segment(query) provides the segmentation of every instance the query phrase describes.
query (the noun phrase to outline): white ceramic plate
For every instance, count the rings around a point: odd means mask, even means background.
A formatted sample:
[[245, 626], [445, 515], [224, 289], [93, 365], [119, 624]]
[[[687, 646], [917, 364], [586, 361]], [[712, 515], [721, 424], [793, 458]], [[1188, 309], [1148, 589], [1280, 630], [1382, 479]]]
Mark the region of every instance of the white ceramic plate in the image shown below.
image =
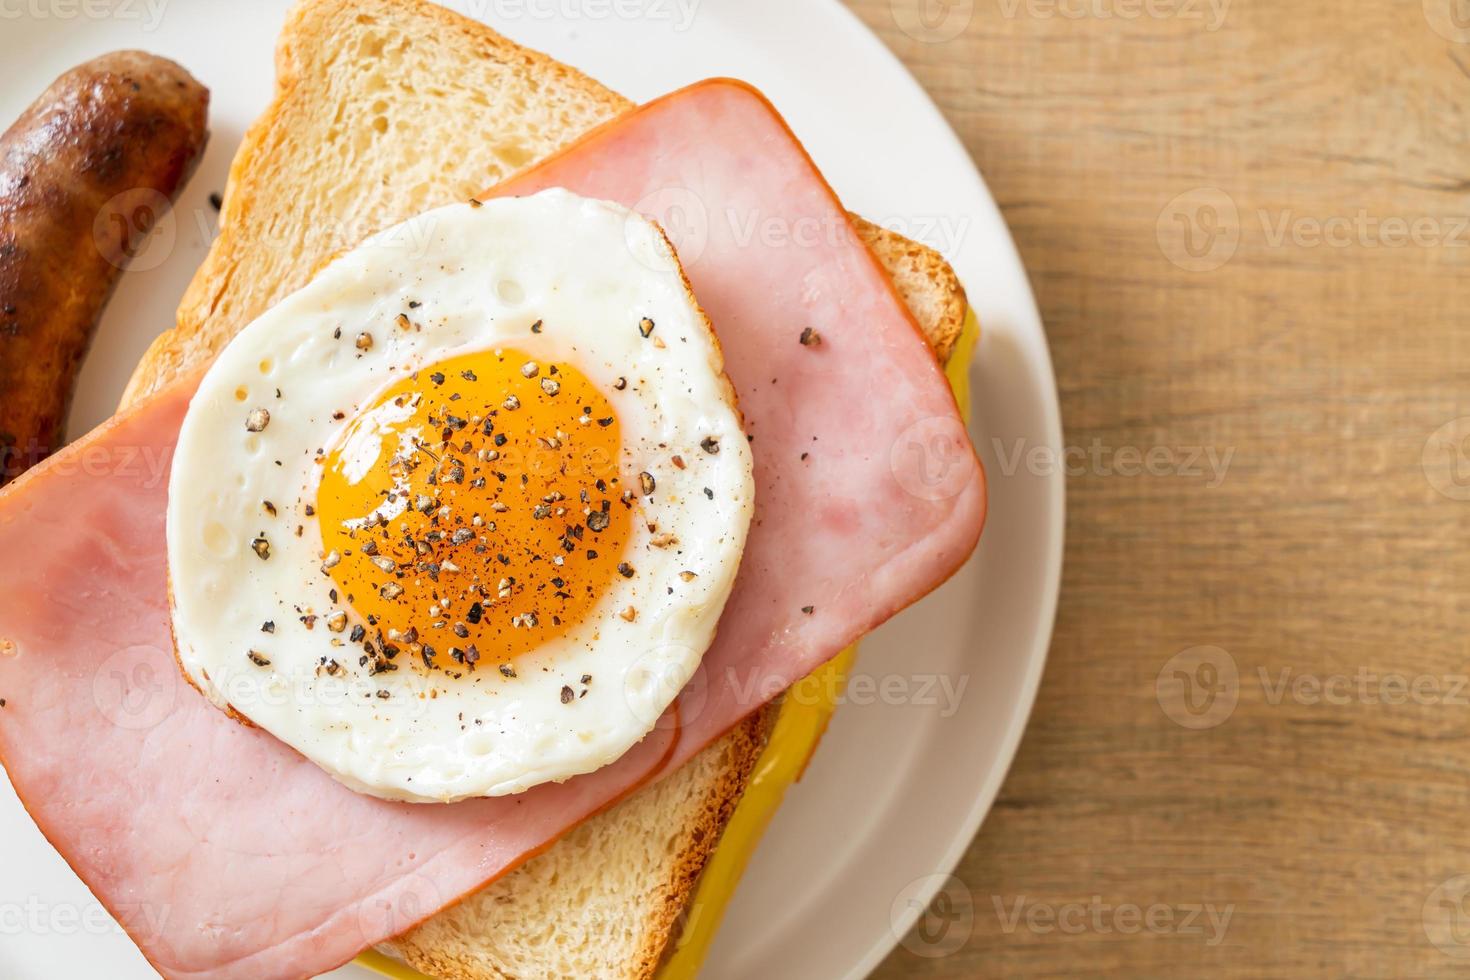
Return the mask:
[[[889, 695], [857, 696], [838, 715], [805, 780], [792, 792], [748, 870], [704, 974], [713, 980], [753, 977], [860, 978], [893, 948], [960, 858], [994, 799], [1020, 738], [1042, 670], [1056, 603], [1063, 534], [1063, 481], [1056, 468], [1011, 466], [1016, 451], [1060, 447], [1059, 413], [1045, 338], [1022, 266], [998, 211], [965, 151], [929, 99], [882, 44], [834, 0], [453, 0], [451, 5], [586, 71], [633, 98], [645, 99], [713, 74], [743, 77], [771, 96], [850, 208], [940, 249], [958, 269], [985, 329], [972, 374], [976, 399], [973, 432], [991, 479], [990, 519], [977, 555], [954, 580], [865, 641], [857, 672]], [[71, 420], [74, 434], [105, 419], [149, 340], [166, 324], [213, 231], [209, 192], [220, 190], [243, 130], [267, 102], [272, 86], [272, 43], [285, 14], [286, 0], [27, 0], [0, 8], [7, 82], [0, 94], [0, 118], [9, 121], [61, 70], [106, 50], [133, 46], [174, 57], [213, 90], [209, 152], [176, 209], [175, 238], [159, 265], [125, 275], [85, 366]], [[59, 977], [146, 978], [155, 974], [36, 830], [6, 783], [0, 790], [0, 839], [5, 840], [0, 886], [0, 976], [30, 980]], [[896, 19], [934, 39], [946, 33], [915, 19], [921, 0], [891, 0]], [[367, 972], [348, 966], [332, 976], [366, 978]]]

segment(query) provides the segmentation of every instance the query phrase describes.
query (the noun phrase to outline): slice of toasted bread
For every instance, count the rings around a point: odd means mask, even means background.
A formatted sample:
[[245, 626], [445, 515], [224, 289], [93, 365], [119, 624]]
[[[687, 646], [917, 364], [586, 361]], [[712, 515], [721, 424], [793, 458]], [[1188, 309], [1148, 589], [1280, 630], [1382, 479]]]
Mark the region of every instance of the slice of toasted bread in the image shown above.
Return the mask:
[[[136, 400], [211, 358], [244, 325], [302, 284], [331, 256], [376, 231], [426, 209], [466, 198], [565, 146], [594, 126], [632, 107], [627, 100], [567, 66], [509, 42], [483, 25], [421, 0], [302, 0], [289, 17], [278, 44], [276, 98], [248, 132], [231, 168], [217, 239], [182, 301], [175, 327], [161, 335], [138, 366], [124, 400]], [[537, 858], [397, 940], [389, 950], [420, 970], [442, 978], [651, 977], [679, 915], [767, 740], [772, 708], [754, 716], [672, 775], [587, 822]], [[894, 233], [854, 219], [942, 360], [964, 325], [964, 292], [942, 256]]]

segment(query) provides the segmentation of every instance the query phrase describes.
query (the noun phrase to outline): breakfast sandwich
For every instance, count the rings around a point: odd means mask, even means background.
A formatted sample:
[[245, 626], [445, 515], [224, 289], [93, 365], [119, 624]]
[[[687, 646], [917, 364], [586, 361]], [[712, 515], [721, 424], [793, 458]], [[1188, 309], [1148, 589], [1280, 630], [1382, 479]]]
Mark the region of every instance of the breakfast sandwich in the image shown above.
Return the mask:
[[[306, 0], [281, 38], [278, 96], [236, 156], [216, 242], [169, 331], [148, 352], [117, 417], [0, 492], [0, 550], [29, 556], [27, 574], [0, 595], [0, 757], [35, 821], [166, 977], [314, 976], [377, 945], [432, 976], [650, 976], [675, 953], [677, 918], [767, 744], [781, 694], [943, 580], [972, 552], [984, 518], [984, 481], [929, 336], [946, 351], [961, 333], [963, 293], [913, 285], [947, 280], [923, 251], [851, 219], [775, 109], [748, 85], [713, 79], [636, 108], [581, 75], [428, 3]], [[516, 943], [484, 925], [496, 912], [554, 937], [557, 884], [533, 870], [574, 846], [628, 913], [621, 931]], [[813, 239], [753, 240], [730, 215], [827, 230]], [[171, 460], [166, 481], [120, 466], [76, 466], [133, 451]], [[946, 480], [915, 479], [909, 450], [946, 452]], [[362, 237], [321, 236], [329, 218], [369, 217]], [[472, 91], [485, 118], [456, 127]], [[601, 852], [598, 830], [621, 834]]]

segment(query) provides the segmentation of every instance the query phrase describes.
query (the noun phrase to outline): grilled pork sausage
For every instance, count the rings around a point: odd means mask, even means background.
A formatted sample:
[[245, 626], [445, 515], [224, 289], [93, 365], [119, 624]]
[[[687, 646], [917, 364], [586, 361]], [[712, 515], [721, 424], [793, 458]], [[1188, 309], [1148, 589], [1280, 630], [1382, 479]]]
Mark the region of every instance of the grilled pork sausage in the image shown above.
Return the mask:
[[206, 141], [207, 90], [176, 63], [141, 52], [122, 50], [79, 65], [56, 80], [0, 138], [0, 486], [59, 447], [77, 372], [102, 310], [123, 268], [142, 244], [199, 159]]

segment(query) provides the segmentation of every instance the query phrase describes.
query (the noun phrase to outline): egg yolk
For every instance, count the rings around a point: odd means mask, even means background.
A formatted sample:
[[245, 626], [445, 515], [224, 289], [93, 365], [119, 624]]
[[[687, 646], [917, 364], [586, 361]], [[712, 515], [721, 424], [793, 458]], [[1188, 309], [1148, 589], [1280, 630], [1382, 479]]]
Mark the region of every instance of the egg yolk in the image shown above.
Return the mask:
[[325, 461], [315, 508], [324, 545], [324, 568], [353, 617], [345, 624], [339, 612], [328, 624], [364, 646], [369, 659], [409, 662], [456, 673], [488, 666], [510, 673], [513, 658], [565, 633], [585, 619], [608, 582], [635, 574], [622, 557], [630, 532], [634, 494], [619, 481], [620, 425], [604, 395], [572, 364], [540, 362], [517, 350], [499, 349], [447, 359], [397, 382], [351, 420]]

